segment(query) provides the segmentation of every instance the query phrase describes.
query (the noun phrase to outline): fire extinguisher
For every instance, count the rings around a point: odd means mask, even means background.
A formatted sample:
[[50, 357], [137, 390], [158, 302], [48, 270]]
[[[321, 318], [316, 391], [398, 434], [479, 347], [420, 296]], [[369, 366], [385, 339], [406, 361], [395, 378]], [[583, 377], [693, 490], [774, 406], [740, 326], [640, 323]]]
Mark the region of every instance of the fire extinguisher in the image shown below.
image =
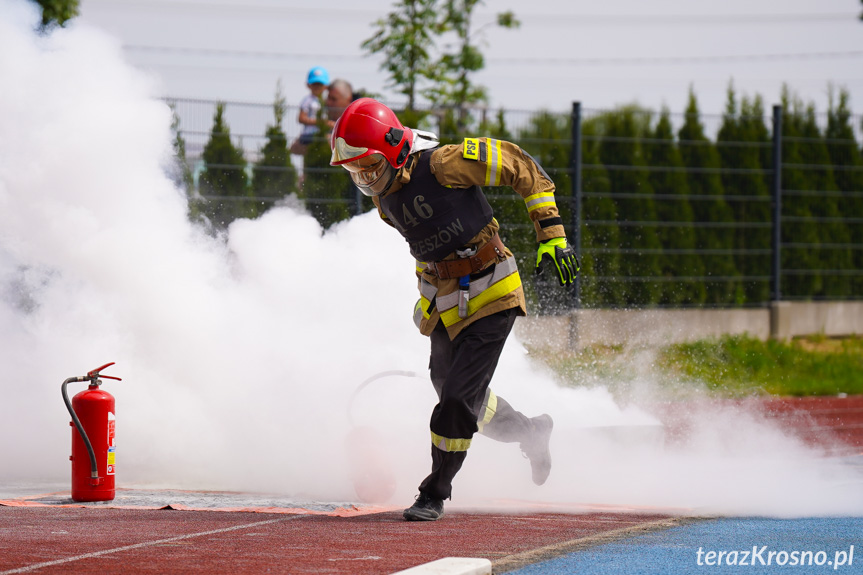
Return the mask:
[[[115, 496], [115, 400], [113, 396], [99, 388], [102, 382], [99, 377], [121, 381], [121, 378], [101, 375], [101, 371], [115, 363], [111, 362], [89, 372], [84, 376], [77, 376], [66, 379], [61, 386], [62, 396], [72, 419], [70, 426], [74, 426], [72, 433], [72, 485], [71, 496], [75, 502], [111, 501]], [[80, 392], [69, 401], [66, 389], [68, 383], [89, 381], [88, 389]]]

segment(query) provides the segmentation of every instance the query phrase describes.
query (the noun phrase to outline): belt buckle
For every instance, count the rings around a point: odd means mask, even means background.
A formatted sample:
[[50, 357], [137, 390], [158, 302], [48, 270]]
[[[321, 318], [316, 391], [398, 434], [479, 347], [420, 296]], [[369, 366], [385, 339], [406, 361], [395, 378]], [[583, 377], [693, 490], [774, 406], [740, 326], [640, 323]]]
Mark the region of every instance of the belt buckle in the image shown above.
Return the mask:
[[476, 246], [468, 245], [463, 249], [459, 249], [455, 250], [457, 256], [462, 259], [470, 258], [476, 255], [478, 250], [477, 250]]

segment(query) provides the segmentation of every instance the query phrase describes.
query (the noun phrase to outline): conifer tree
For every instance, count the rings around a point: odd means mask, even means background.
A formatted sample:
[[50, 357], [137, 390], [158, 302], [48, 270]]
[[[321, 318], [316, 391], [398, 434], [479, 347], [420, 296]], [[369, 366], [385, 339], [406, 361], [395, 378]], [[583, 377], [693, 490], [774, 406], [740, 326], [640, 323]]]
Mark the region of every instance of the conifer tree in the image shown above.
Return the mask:
[[180, 128], [181, 121], [176, 109], [176, 105], [173, 101], [168, 103], [172, 113], [171, 130], [174, 136], [172, 144], [173, 146], [175, 165], [170, 175], [176, 186], [182, 189], [188, 196], [191, 195], [194, 183], [193, 176], [186, 157], [186, 142], [182, 135]]
[[690, 90], [685, 120], [678, 134], [681, 157], [687, 170], [687, 181], [690, 191], [696, 226], [696, 245], [701, 254], [706, 276], [706, 303], [715, 305], [742, 302], [744, 297], [731, 251], [733, 244], [733, 213], [724, 198], [724, 192], [720, 176], [720, 158], [715, 146], [705, 135], [694, 91]]
[[[763, 149], [769, 149], [770, 140], [763, 116], [763, 110], [758, 97], [753, 103], [745, 96], [739, 109], [733, 89], [729, 86], [727, 103], [723, 121], [717, 136], [717, 147], [723, 170], [721, 177], [726, 196], [731, 197], [728, 202], [732, 209], [737, 227], [733, 231], [734, 264], [744, 278], [769, 277], [771, 238], [770, 192], [764, 177], [765, 168], [761, 164]], [[746, 303], [760, 303], [768, 301], [770, 296], [770, 280], [742, 279], [742, 286]]]
[[[287, 142], [287, 138], [282, 128], [282, 124], [286, 108], [286, 100], [278, 83], [273, 109], [274, 113], [274, 123], [267, 126], [266, 136], [267, 141], [260, 151], [260, 160], [256, 163], [253, 173], [252, 187], [254, 196], [258, 198], [265, 198], [269, 201], [286, 196], [295, 191], [297, 175], [291, 160]], [[263, 209], [266, 204], [262, 203], [259, 207]]]
[[647, 305], [659, 302], [661, 295], [661, 286], [654, 280], [646, 280], [637, 278], [654, 278], [661, 275], [659, 260], [660, 242], [657, 233], [657, 213], [644, 157], [640, 142], [648, 133], [649, 115], [632, 106], [624, 107], [604, 115], [604, 137], [599, 145], [600, 158], [608, 171], [611, 193], [620, 195], [615, 201], [620, 229], [621, 266], [620, 271], [623, 278], [629, 280], [623, 288], [624, 303], [628, 305]]
[[[318, 221], [325, 230], [335, 223], [349, 218], [356, 212], [357, 190], [349, 176], [347, 171], [339, 166], [331, 166], [330, 162], [332, 151], [326, 137], [316, 137], [307, 147], [303, 165], [304, 174], [302, 187], [299, 195], [306, 200], [306, 208]], [[319, 132], [325, 134], [328, 130], [325, 121], [319, 116]], [[324, 114], [324, 109], [318, 114]]]
[[[843, 89], [839, 91], [838, 102], [835, 102], [831, 91], [827, 128], [825, 136], [827, 140], [827, 150], [832, 164], [841, 168], [834, 171], [834, 179], [839, 192], [838, 210], [841, 215], [860, 218], [863, 213], [863, 151], [857, 147], [849, 106], [849, 93]], [[858, 274], [863, 274], [863, 222], [850, 222], [848, 226], [848, 242], [857, 248], [851, 254], [852, 259], [851, 268]], [[863, 294], [863, 275], [851, 275], [848, 288], [850, 291], [843, 295], [850, 296]]]
[[810, 212], [817, 218], [818, 236], [820, 247], [817, 254], [822, 277], [821, 289], [811, 296], [840, 297], [850, 293], [850, 277], [840, 272], [851, 269], [852, 261], [851, 251], [849, 247], [850, 239], [848, 227], [842, 220], [842, 215], [839, 210], [838, 188], [835, 182], [830, 157], [825, 140], [817, 123], [814, 105], [810, 104], [806, 109], [805, 120], [802, 127], [804, 140], [801, 144], [801, 158], [806, 167], [807, 188], [817, 193], [808, 197]]
[[649, 181], [656, 197], [656, 212], [658, 220], [666, 225], [658, 228], [657, 233], [663, 252], [660, 262], [662, 277], [672, 280], [664, 284], [660, 303], [669, 305], [686, 304], [702, 304], [706, 296], [703, 280], [680, 280], [675, 282], [672, 278], [702, 278], [704, 274], [703, 262], [695, 251], [696, 243], [692, 207], [688, 199], [689, 191], [680, 153], [675, 141], [669, 111], [664, 108], [650, 138], [650, 143], [645, 145], [647, 164], [655, 169], [649, 174]]
[[785, 86], [782, 95], [783, 119], [782, 157], [783, 161], [782, 178], [783, 207], [782, 214], [782, 267], [784, 279], [782, 291], [787, 296], [809, 298], [821, 292], [823, 286], [820, 271], [824, 267], [819, 257], [819, 224], [814, 221], [811, 206], [816, 199], [812, 196], [816, 190], [810, 187], [813, 183], [803, 168], [806, 126], [806, 113], [802, 101]]
[[506, 123], [505, 113], [503, 109], [499, 109], [495, 115], [493, 120], [489, 120], [484, 116], [479, 126], [478, 133], [491, 136], [497, 139], [509, 141], [514, 141], [514, 136], [509, 130]]
[[578, 255], [581, 259], [581, 295], [585, 307], [596, 306], [616, 307], [625, 305], [623, 284], [619, 281], [621, 277], [620, 230], [615, 202], [610, 196], [611, 182], [607, 171], [600, 161], [600, 142], [604, 127], [602, 116], [587, 118], [582, 121], [582, 188], [584, 196], [582, 210], [582, 253]]
[[232, 143], [229, 128], [224, 118], [225, 104], [218, 101], [209, 140], [205, 146], [203, 153], [205, 167], [200, 176], [199, 185], [200, 192], [205, 202], [202, 206], [202, 212], [216, 228], [225, 228], [235, 219], [243, 217], [254, 217], [255, 212], [248, 184], [248, 177], [245, 170], [246, 164], [242, 149]]

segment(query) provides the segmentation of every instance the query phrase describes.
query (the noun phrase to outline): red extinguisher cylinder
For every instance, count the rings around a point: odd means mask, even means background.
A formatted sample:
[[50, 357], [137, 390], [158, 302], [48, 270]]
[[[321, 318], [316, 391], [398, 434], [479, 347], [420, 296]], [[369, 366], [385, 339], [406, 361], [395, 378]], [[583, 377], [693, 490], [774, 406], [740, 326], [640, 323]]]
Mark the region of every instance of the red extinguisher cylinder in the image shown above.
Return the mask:
[[115, 499], [115, 400], [112, 395], [100, 389], [98, 385], [92, 382], [90, 386], [73, 397], [71, 404], [90, 442], [95, 455], [97, 467], [96, 478], [94, 475], [88, 451], [84, 441], [74, 424], [70, 422], [72, 429], [72, 486], [71, 495], [73, 500], [79, 502], [108, 501]]

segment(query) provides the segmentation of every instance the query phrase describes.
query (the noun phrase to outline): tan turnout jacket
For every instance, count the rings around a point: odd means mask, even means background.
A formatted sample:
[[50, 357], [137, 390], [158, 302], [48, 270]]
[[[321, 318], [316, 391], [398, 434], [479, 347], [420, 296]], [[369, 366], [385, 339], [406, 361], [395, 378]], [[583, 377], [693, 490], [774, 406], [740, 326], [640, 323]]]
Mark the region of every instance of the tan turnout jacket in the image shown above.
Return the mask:
[[[554, 184], [541, 167], [517, 145], [506, 141], [489, 138], [466, 138], [461, 144], [442, 146], [433, 151], [430, 166], [432, 174], [441, 185], [456, 188], [468, 188], [472, 186], [509, 186], [524, 199], [529, 218], [534, 223], [537, 241], [566, 236], [554, 199]], [[525, 314], [525, 298], [513, 254], [507, 249], [505, 259], [487, 263], [486, 267], [496, 266], [493, 272], [471, 281], [470, 291], [469, 316], [463, 319], [458, 316], [458, 279], [440, 279], [428, 269], [425, 262], [417, 262], [416, 271], [421, 298], [415, 311], [415, 318], [422, 334], [430, 335], [438, 321], [443, 320], [451, 339], [476, 320], [507, 309], [517, 307]], [[499, 230], [499, 223], [494, 219], [467, 243], [480, 249]], [[392, 186], [385, 195], [396, 193], [410, 178], [415, 162], [409, 160], [399, 172]], [[382, 218], [387, 221], [386, 215], [381, 211], [379, 197], [372, 198]], [[453, 251], [445, 260], [459, 257]]]

